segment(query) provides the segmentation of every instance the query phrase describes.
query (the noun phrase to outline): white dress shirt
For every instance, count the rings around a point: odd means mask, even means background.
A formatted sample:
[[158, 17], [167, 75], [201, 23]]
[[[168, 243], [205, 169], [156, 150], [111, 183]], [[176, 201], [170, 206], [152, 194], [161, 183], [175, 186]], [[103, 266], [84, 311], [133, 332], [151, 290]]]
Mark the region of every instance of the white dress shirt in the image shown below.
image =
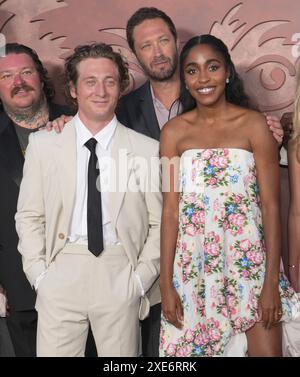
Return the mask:
[[[91, 138], [95, 138], [98, 142], [96, 146], [96, 154], [98, 159], [100, 171], [101, 198], [102, 210], [103, 242], [104, 246], [121, 245], [117, 237], [116, 232], [111, 222], [109, 210], [109, 194], [114, 188], [115, 179], [112, 175], [115, 171], [111, 157], [111, 150], [113, 143], [113, 138], [118, 122], [116, 116], [99, 132], [93, 136], [83, 123], [78, 114], [74, 117], [77, 140], [77, 175], [76, 186], [75, 203], [71, 221], [70, 231], [67, 242], [74, 244], [88, 245], [87, 230], [87, 203], [88, 181], [88, 165], [90, 156], [90, 152], [84, 144]], [[47, 272], [47, 269], [38, 276], [34, 285], [36, 290]], [[145, 293], [141, 279], [139, 275], [134, 273], [141, 291], [141, 296], [145, 296]]]
[[157, 98], [155, 97], [153, 89], [151, 85], [150, 84], [150, 89], [153, 103], [156, 115], [156, 116], [160, 129], [162, 129], [165, 124], [171, 119], [177, 116], [182, 113], [182, 106], [178, 98], [172, 104], [170, 108], [171, 109], [167, 109], [163, 103]]
[[75, 124], [77, 139], [77, 179], [75, 199], [75, 203], [71, 223], [70, 231], [67, 242], [88, 245], [87, 232], [87, 204], [88, 182], [88, 165], [90, 156], [90, 152], [84, 144], [91, 138], [95, 138], [98, 142], [96, 146], [96, 154], [98, 159], [100, 170], [101, 199], [102, 205], [103, 242], [104, 246], [119, 244], [115, 230], [111, 223], [109, 211], [109, 195], [111, 180], [110, 173], [115, 171], [111, 165], [111, 155], [112, 139], [117, 126], [117, 118], [114, 116], [110, 123], [106, 126], [94, 136], [91, 133], [84, 125], [77, 114], [75, 117]]

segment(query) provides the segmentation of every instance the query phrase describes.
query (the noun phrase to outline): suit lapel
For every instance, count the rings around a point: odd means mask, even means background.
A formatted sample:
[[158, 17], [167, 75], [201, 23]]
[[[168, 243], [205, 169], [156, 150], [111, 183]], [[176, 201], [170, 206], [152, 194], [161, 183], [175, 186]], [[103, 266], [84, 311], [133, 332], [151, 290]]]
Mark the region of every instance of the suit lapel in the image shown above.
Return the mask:
[[116, 167], [116, 186], [114, 191], [110, 192], [110, 198], [111, 220], [115, 228], [116, 226], [117, 220], [127, 188], [128, 182], [131, 172], [133, 168], [133, 158], [132, 147], [130, 142], [127, 128], [118, 123], [115, 133], [113, 141], [112, 151], [111, 155]]
[[21, 150], [17, 135], [15, 131], [14, 126], [12, 122], [5, 113], [2, 113], [0, 117], [0, 127], [2, 128], [2, 132], [0, 134], [0, 162], [5, 168], [10, 176], [17, 186], [21, 186], [20, 185], [22, 178], [23, 167], [24, 163], [24, 157]]
[[77, 164], [76, 160], [77, 156], [76, 147], [76, 130], [72, 119], [65, 127], [58, 140], [56, 144], [56, 149], [53, 157], [55, 158], [58, 169], [59, 174], [58, 179], [58, 183], [60, 186], [60, 190], [62, 194], [63, 205], [66, 215], [66, 219], [71, 219], [74, 204], [76, 189]]
[[153, 103], [153, 101], [150, 88], [150, 83], [146, 82], [141, 89], [140, 94], [140, 102], [141, 110], [144, 120], [146, 127], [147, 127], [152, 138], [159, 140], [160, 136], [160, 128], [157, 119]]
[[[59, 172], [58, 181], [60, 185], [60, 189], [62, 194], [63, 204], [67, 219], [71, 219], [74, 204], [76, 189], [77, 154], [76, 151], [76, 130], [72, 120], [65, 127], [56, 144], [56, 149], [54, 155]], [[128, 180], [133, 169], [133, 161], [134, 163], [132, 148], [127, 128], [118, 123], [113, 140], [112, 151], [111, 156], [116, 165], [116, 190], [110, 192], [110, 200], [111, 220], [115, 228], [117, 220], [128, 185]]]

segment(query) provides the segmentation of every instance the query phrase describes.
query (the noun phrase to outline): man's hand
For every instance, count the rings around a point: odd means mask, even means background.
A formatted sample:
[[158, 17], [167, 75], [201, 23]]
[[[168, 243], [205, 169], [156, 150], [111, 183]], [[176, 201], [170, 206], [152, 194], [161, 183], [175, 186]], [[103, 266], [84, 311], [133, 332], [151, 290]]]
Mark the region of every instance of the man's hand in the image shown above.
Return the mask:
[[54, 129], [56, 133], [61, 133], [66, 123], [70, 121], [73, 117], [71, 116], [61, 115], [60, 117], [52, 121], [53, 122], [49, 121], [46, 126], [47, 131], [52, 131], [52, 129]]
[[287, 150], [287, 145], [289, 140], [290, 140], [293, 130], [293, 113], [291, 112], [287, 112], [282, 115], [280, 122], [284, 132], [283, 143], [284, 146]]
[[282, 126], [277, 116], [274, 116], [266, 115], [266, 121], [268, 125], [270, 130], [273, 134], [273, 136], [278, 143], [279, 144], [281, 145], [283, 141], [284, 131]]

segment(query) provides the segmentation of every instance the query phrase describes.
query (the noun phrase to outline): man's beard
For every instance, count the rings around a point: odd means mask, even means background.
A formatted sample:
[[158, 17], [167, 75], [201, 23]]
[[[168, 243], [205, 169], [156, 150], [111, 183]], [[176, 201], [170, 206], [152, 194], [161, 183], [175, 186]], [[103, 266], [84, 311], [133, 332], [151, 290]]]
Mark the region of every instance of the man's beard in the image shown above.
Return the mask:
[[145, 73], [151, 80], [161, 82], [167, 81], [171, 79], [174, 75], [176, 71], [178, 64], [178, 57], [177, 53], [175, 54], [174, 54], [172, 58], [161, 57], [154, 60], [154, 65], [155, 63], [164, 62], [169, 62], [169, 67], [170, 68], [159, 71], [155, 71], [151, 69], [152, 68], [146, 66], [141, 62], [139, 62]]
[[14, 119], [20, 121], [27, 121], [36, 116], [36, 115], [46, 102], [46, 99], [43, 92], [42, 91], [40, 98], [36, 101], [25, 107], [13, 107], [8, 106], [4, 103], [2, 103], [4, 109], [9, 116]]

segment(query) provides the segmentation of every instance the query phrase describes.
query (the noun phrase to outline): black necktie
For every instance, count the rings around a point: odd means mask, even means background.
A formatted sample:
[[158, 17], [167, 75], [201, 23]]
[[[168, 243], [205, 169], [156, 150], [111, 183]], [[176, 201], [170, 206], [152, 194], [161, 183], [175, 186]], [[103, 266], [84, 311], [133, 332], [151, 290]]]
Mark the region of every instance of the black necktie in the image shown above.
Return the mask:
[[[100, 186], [100, 173], [97, 156], [95, 151], [97, 142], [94, 138], [90, 138], [85, 144], [85, 145], [89, 150], [91, 154], [90, 155], [88, 169], [88, 187], [87, 210], [87, 224], [88, 244], [88, 248], [95, 256], [99, 256], [103, 249], [103, 240], [102, 217], [101, 195]], [[97, 185], [97, 179], [99, 184]]]

